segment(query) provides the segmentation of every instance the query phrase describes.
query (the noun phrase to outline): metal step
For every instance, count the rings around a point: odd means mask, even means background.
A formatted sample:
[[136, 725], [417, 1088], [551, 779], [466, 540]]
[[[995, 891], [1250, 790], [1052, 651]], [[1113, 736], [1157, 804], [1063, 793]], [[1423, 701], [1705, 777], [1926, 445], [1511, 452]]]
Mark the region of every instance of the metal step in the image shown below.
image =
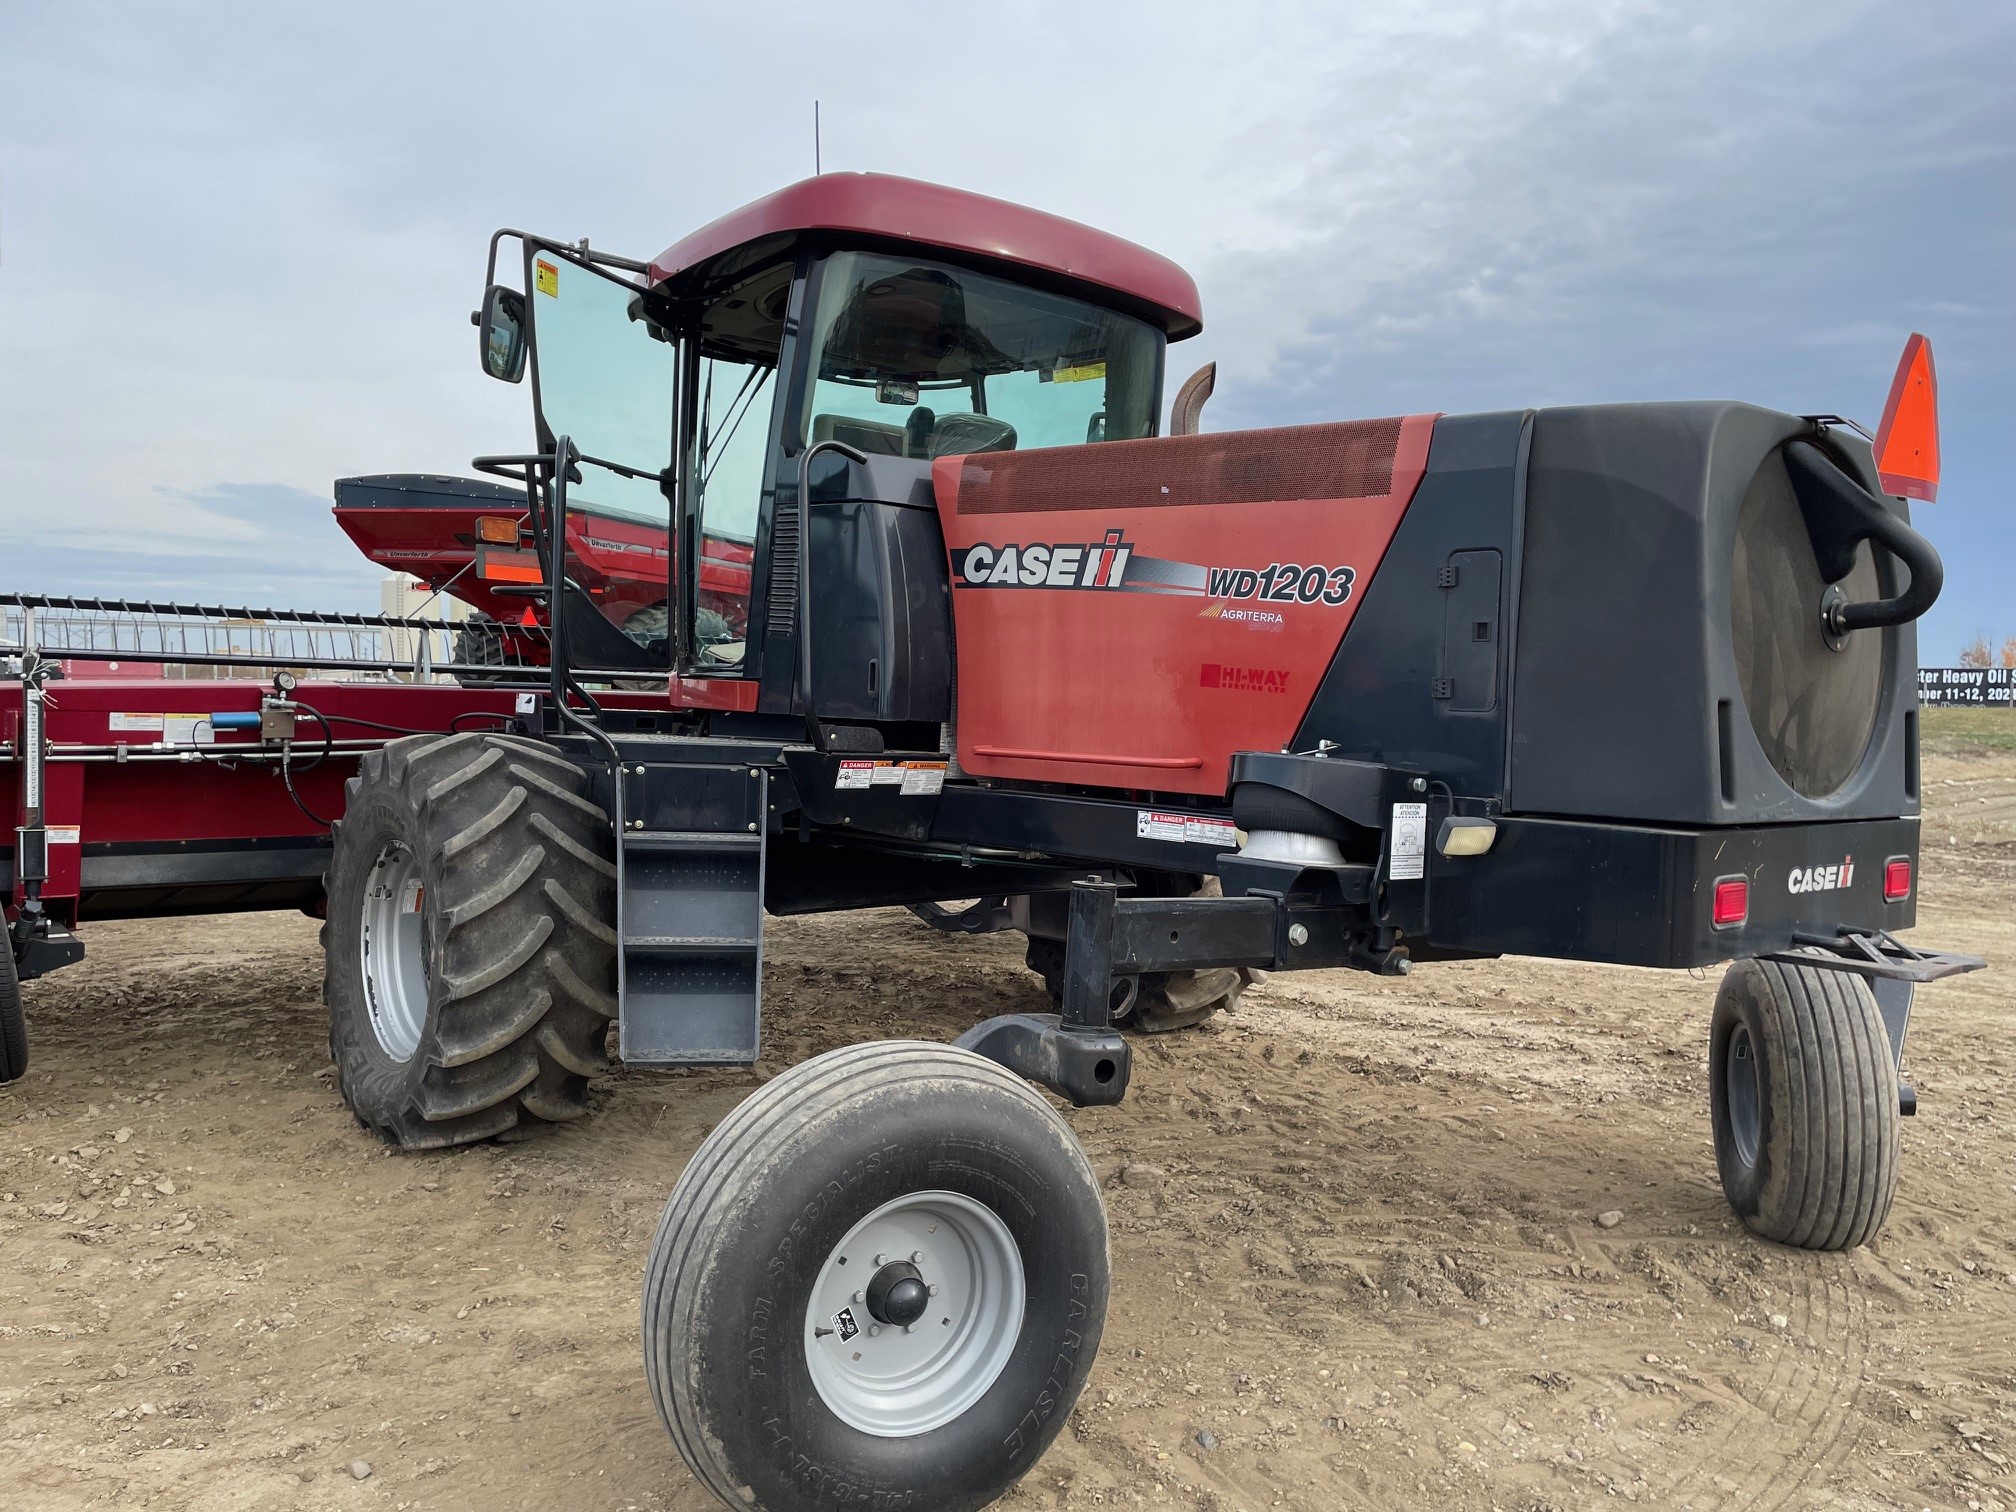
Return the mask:
[[763, 843], [762, 833], [721, 833], [702, 831], [633, 831], [624, 837], [626, 850], [643, 852], [689, 850], [707, 852], [721, 852], [733, 850], [761, 850]]
[[755, 950], [759, 944], [757, 939], [719, 936], [627, 936], [624, 941], [625, 950], [655, 954], [722, 954]]
[[628, 1063], [675, 1065], [752, 1063], [759, 1053], [767, 773], [759, 767], [647, 762], [625, 770], [625, 813], [651, 815], [654, 828], [626, 830], [621, 836], [619, 1023], [621, 1057]]

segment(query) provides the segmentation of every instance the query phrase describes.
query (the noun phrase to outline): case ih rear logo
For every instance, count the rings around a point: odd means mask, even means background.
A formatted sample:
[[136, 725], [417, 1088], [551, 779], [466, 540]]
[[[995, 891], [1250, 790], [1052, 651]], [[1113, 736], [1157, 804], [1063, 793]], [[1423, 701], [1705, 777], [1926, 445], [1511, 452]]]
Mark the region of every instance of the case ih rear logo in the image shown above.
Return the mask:
[[1260, 668], [1204, 663], [1201, 668], [1200, 687], [1252, 692], [1283, 693], [1287, 692], [1289, 673], [1284, 669]]
[[1792, 869], [1788, 881], [1788, 892], [1795, 894], [1847, 889], [1851, 886], [1854, 868], [1853, 860], [1851, 855], [1837, 865], [1832, 866]]
[[1034, 543], [1001, 545], [977, 544], [953, 553], [953, 566], [962, 586], [1115, 589], [1123, 587], [1133, 549], [1120, 530], [1108, 530], [1102, 542], [1095, 544]]

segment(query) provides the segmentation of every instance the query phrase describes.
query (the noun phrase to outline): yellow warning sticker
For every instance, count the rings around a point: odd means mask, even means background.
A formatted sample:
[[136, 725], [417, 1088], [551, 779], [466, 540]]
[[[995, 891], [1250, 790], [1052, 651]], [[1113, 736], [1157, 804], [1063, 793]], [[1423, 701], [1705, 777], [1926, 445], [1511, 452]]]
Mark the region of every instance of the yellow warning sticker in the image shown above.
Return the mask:
[[1051, 382], [1068, 383], [1102, 379], [1106, 376], [1107, 364], [1103, 361], [1071, 367], [1061, 367], [1052, 371]]
[[557, 297], [558, 289], [558, 266], [542, 259], [535, 261], [535, 286], [538, 293], [551, 297]]
[[911, 761], [902, 763], [902, 774], [899, 791], [906, 795], [933, 795], [942, 792], [948, 763]]

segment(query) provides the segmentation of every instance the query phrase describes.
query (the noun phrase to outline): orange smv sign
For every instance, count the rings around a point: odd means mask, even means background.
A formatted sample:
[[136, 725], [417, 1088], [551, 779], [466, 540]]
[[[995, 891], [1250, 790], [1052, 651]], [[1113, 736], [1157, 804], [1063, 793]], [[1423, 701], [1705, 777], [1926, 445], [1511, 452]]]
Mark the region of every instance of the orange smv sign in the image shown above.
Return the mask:
[[1936, 500], [1940, 471], [1936, 376], [1930, 344], [1924, 336], [1915, 332], [1908, 338], [1890, 389], [1875, 440], [1874, 452], [1881, 485], [1887, 493], [1928, 502]]

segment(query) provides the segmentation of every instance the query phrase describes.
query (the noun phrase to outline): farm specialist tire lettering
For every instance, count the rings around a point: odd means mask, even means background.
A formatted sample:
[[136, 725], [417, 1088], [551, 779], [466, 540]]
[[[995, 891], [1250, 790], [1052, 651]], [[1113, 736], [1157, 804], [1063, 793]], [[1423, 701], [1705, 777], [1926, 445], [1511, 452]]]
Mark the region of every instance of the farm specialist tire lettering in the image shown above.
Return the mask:
[[[605, 1040], [615, 1009], [615, 874], [611, 825], [580, 769], [537, 742], [475, 732], [401, 739], [365, 756], [350, 784], [329, 872], [324, 991], [339, 1090], [362, 1123], [407, 1149], [458, 1145], [497, 1135], [526, 1121], [568, 1121], [586, 1114], [588, 1078], [607, 1068]], [[365, 962], [367, 901], [376, 862], [390, 850], [412, 855], [425, 965], [425, 1013], [409, 1056], [394, 1056], [375, 1027]]]
[[[1096, 1179], [1070, 1129], [1034, 1089], [990, 1061], [943, 1044], [888, 1040], [839, 1049], [790, 1069], [741, 1102], [693, 1156], [669, 1200], [649, 1254], [641, 1323], [649, 1389], [679, 1452], [699, 1479], [727, 1505], [794, 1512], [835, 1507], [964, 1512], [991, 1504], [1030, 1468], [1060, 1431], [1087, 1378], [1104, 1324], [1109, 1274], [1108, 1233]], [[985, 1208], [1011, 1237], [1026, 1279], [1026, 1299], [1011, 1351], [985, 1391], [950, 1420], [914, 1433], [863, 1431], [840, 1417], [815, 1380], [809, 1350], [872, 1348], [867, 1313], [820, 1337], [810, 1331], [826, 1318], [808, 1316], [819, 1278], [867, 1215], [917, 1194], [946, 1195]], [[919, 1328], [965, 1326], [939, 1320], [936, 1292]], [[862, 1273], [886, 1258], [852, 1255]]]

